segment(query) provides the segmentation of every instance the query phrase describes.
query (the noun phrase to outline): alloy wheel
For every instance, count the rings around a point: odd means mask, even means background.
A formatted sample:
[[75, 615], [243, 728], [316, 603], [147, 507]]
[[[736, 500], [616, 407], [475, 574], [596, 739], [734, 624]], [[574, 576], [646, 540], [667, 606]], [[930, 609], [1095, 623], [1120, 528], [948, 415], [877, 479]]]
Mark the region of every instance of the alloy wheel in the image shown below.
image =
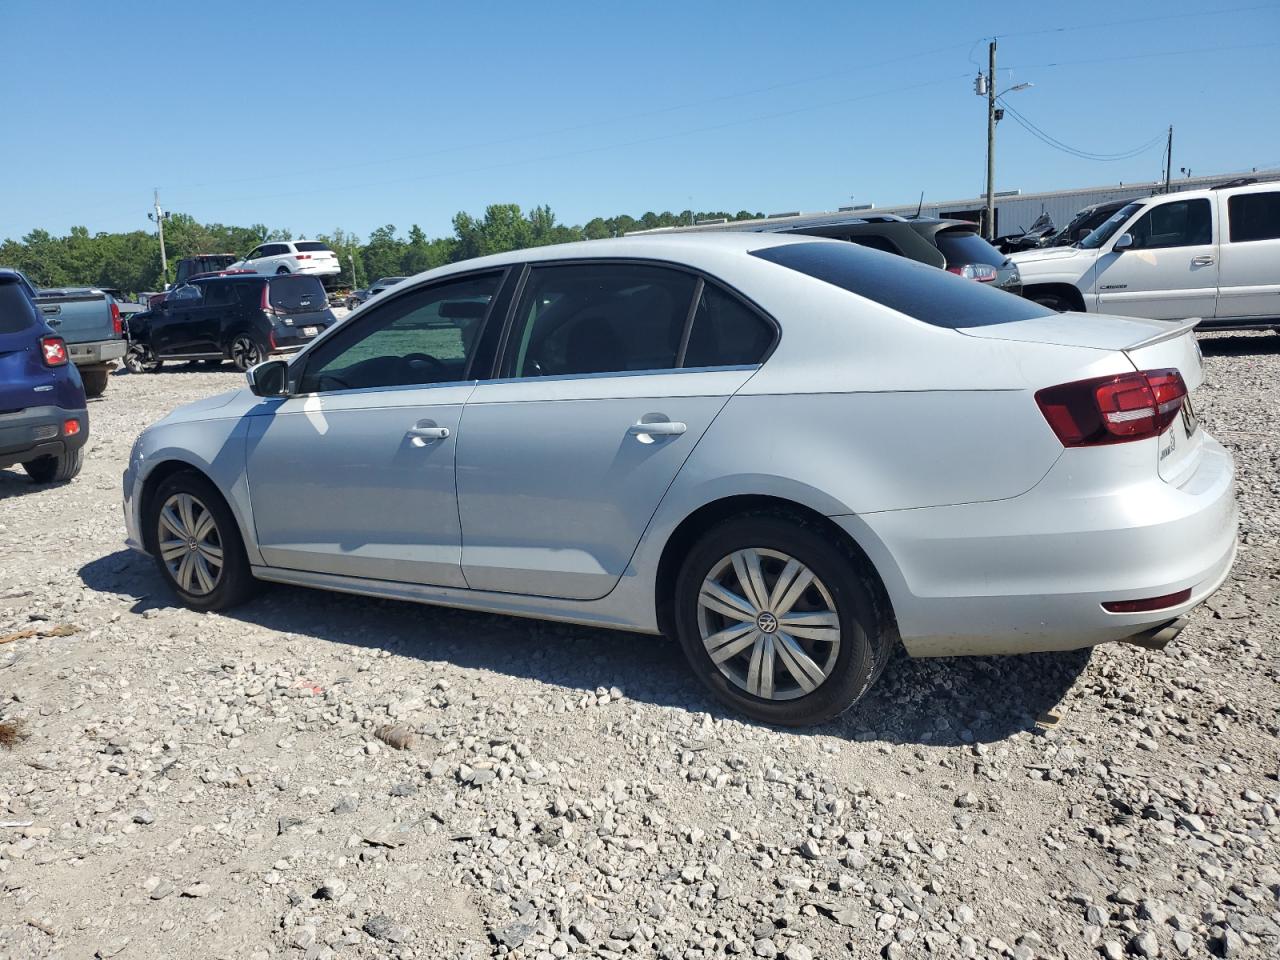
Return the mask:
[[239, 369], [246, 370], [262, 361], [262, 352], [258, 345], [248, 336], [242, 335], [236, 337], [232, 343], [231, 352], [233, 361]]
[[841, 649], [840, 619], [829, 590], [809, 568], [795, 558], [776, 550], [749, 548], [733, 552], [716, 563], [704, 579], [698, 597], [697, 620], [702, 643], [711, 660], [730, 683], [751, 694], [766, 700], [791, 700], [811, 693], [830, 677]]
[[183, 591], [195, 596], [203, 596], [213, 592], [221, 577], [223, 566], [223, 551], [222, 542], [215, 518], [204, 503], [190, 493], [176, 493], [166, 500], [159, 514], [158, 547], [163, 563], [174, 581]]

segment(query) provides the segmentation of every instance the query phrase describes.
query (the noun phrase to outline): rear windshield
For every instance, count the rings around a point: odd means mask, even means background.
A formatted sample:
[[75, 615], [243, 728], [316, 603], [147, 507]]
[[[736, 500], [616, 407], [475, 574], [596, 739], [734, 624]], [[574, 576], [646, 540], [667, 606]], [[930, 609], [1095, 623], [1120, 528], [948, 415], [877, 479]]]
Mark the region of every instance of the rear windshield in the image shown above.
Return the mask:
[[1004, 263], [1006, 256], [972, 230], [941, 230], [935, 237], [936, 244], [946, 259], [948, 267], [970, 264], [986, 264], [998, 267]]
[[0, 333], [12, 333], [25, 330], [34, 325], [37, 318], [35, 309], [21, 283], [16, 277], [0, 277]]
[[269, 299], [272, 306], [287, 312], [309, 312], [322, 310], [328, 305], [322, 282], [316, 277], [297, 275], [275, 277], [271, 279]]
[[1053, 315], [1051, 311], [1031, 301], [905, 258], [892, 256], [847, 243], [813, 242], [782, 245], [752, 251], [751, 255], [791, 269], [831, 284], [931, 325], [953, 329], [991, 325]]
[[294, 245], [297, 252], [305, 252], [330, 251], [326, 244], [322, 242], [305, 241], [303, 242], [296, 242]]

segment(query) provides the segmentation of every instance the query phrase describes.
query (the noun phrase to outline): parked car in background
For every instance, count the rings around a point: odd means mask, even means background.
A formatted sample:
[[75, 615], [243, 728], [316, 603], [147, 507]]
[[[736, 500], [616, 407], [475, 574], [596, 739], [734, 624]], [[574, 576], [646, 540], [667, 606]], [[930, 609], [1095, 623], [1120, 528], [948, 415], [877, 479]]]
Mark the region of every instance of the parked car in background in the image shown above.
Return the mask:
[[1088, 323], [901, 257], [830, 239], [731, 232], [714, 235], [652, 235], [515, 251], [433, 270], [391, 289], [290, 361], [273, 360], [249, 370], [250, 389], [177, 409], [137, 439], [123, 481], [129, 545], [150, 554], [181, 601], [198, 610], [224, 609], [248, 598], [256, 579], [677, 636], [696, 674], [725, 704], [766, 722], [801, 725], [829, 719], [857, 701], [884, 668], [900, 638], [912, 656], [1056, 651], [1124, 639], [1161, 647], [1228, 575], [1237, 548], [1232, 456], [1197, 423], [1190, 402], [1204, 375], [1191, 326], [1111, 318]]
[[177, 261], [173, 286], [180, 286], [196, 276], [214, 274], [227, 269], [239, 258], [234, 254], [201, 254], [184, 258]]
[[631, 236], [663, 233], [744, 231], [814, 236], [842, 240], [912, 259], [1011, 293], [1020, 293], [1021, 282], [1018, 272], [1010, 259], [980, 236], [977, 225], [969, 221], [926, 217], [905, 218], [894, 215], [857, 216], [824, 214], [813, 216], [800, 215], [751, 221], [727, 221], [722, 223], [632, 232]]
[[70, 359], [79, 369], [85, 394], [91, 398], [101, 396], [107, 388], [109, 376], [126, 352], [121, 311], [114, 298], [103, 289], [90, 287], [67, 287], [55, 289], [39, 289], [34, 301], [44, 320], [65, 342]]
[[993, 242], [993, 246], [1002, 253], [1006, 254], [1039, 247], [1045, 245], [1046, 241], [1054, 234], [1055, 228], [1052, 220], [1048, 213], [1041, 213], [1029, 228], [1018, 233], [997, 237]]
[[367, 288], [352, 291], [345, 299], [344, 304], [351, 311], [372, 297], [408, 278], [400, 276], [398, 277], [385, 277], [377, 280]]
[[80, 375], [71, 361], [65, 340], [47, 324], [31, 296], [29, 282], [18, 272], [0, 268], [0, 469], [20, 463], [34, 483], [65, 482], [80, 473], [89, 427], [86, 399]]
[[1280, 329], [1280, 183], [1256, 183], [1145, 197], [1125, 204], [1075, 246], [1024, 252], [1012, 256], [1023, 276], [1025, 295], [1055, 310], [1100, 312], [1158, 319], [1197, 318], [1206, 329]]
[[1063, 229], [1047, 237], [1039, 246], [1043, 247], [1069, 246], [1079, 242], [1121, 208], [1134, 201], [1132, 198], [1095, 204], [1081, 209]]
[[226, 269], [240, 269], [266, 275], [305, 274], [323, 278], [337, 277], [341, 270], [339, 259], [324, 243], [317, 241], [299, 240], [263, 243], [242, 258], [229, 265]]
[[216, 366], [229, 359], [242, 371], [274, 354], [295, 351], [336, 321], [318, 277], [234, 275], [197, 279], [171, 291], [157, 308], [130, 318], [127, 366], [131, 372], [155, 372], [167, 361], [203, 361]]
[[122, 318], [127, 318], [129, 315], [145, 311], [148, 307], [139, 302], [129, 301], [119, 289], [113, 288], [100, 288], [114, 300]]

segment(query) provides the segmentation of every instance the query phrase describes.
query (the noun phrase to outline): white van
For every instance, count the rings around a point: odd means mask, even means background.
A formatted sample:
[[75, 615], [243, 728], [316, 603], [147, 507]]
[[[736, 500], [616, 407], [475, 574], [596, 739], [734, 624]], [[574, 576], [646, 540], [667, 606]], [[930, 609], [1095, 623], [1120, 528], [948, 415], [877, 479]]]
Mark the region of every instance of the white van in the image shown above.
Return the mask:
[[1022, 277], [1024, 296], [1057, 310], [1087, 311], [1160, 319], [1201, 318], [1204, 329], [1280, 329], [1280, 181], [1221, 187], [1154, 196], [1130, 202], [1075, 246], [1027, 251], [1011, 255]]

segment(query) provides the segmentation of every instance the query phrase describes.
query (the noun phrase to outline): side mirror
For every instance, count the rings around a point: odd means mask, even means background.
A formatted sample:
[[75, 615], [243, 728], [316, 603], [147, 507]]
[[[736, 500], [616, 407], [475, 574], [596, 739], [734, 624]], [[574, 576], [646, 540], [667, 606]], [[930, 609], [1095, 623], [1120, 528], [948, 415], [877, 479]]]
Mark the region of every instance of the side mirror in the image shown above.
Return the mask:
[[253, 394], [260, 397], [282, 397], [288, 395], [288, 362], [277, 358], [260, 363], [246, 371], [246, 378], [250, 389]]
[[1114, 252], [1121, 252], [1133, 246], [1133, 236], [1129, 233], [1125, 233], [1117, 238], [1112, 248]]

